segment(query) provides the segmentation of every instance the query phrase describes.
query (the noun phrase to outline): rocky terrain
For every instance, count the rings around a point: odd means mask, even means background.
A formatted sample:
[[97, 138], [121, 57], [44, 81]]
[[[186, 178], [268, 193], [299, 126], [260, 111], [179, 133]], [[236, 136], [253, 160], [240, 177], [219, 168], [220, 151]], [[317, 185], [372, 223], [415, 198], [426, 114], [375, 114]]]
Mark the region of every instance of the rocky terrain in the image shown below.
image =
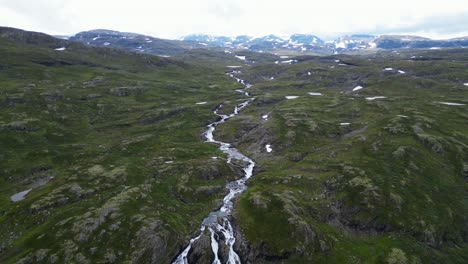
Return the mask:
[[[333, 47], [376, 43], [372, 54], [316, 56], [303, 53], [280, 55], [256, 52], [252, 49], [196, 48], [220, 45], [225, 39], [217, 39], [217, 45], [193, 38], [189, 47], [184, 41], [162, 44], [149, 53], [135, 49], [148, 37], [129, 34], [121, 47], [121, 33], [98, 31], [74, 41], [59, 39], [43, 34], [8, 28], [0, 29], [0, 118], [0, 263], [171, 263], [190, 245], [186, 255], [188, 263], [228, 262], [232, 243], [241, 263], [468, 263], [468, 136], [467, 110], [468, 100], [468, 52], [463, 49], [420, 50], [411, 48], [387, 51], [377, 45], [416, 45], [401, 42], [388, 44], [380, 38], [364, 35], [340, 39]], [[213, 139], [229, 143], [256, 164], [244, 192], [233, 201], [232, 213], [213, 219], [212, 225], [231, 222], [234, 236], [199, 228], [211, 213], [223, 208], [228, 190], [226, 184], [241, 179], [249, 162], [231, 158]], [[295, 35], [294, 42], [328, 45], [315, 36]], [[217, 124], [212, 138], [207, 136], [207, 128], [235, 111], [228, 121]], [[253, 100], [238, 112], [248, 95]], [[281, 40], [269, 35], [265, 40], [274, 43]], [[173, 55], [166, 58], [148, 53]], [[103, 45], [111, 38], [116, 44]], [[250, 40], [243, 35], [238, 42]], [[412, 43], [427, 41], [417, 38]]]

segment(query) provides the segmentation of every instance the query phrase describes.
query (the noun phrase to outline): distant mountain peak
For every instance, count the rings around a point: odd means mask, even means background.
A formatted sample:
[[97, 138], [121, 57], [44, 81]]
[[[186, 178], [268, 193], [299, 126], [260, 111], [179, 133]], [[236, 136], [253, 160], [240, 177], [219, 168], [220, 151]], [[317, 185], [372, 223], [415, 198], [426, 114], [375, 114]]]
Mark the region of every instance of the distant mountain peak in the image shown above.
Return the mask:
[[185, 36], [180, 40], [173, 40], [161, 39], [145, 35], [105, 29], [97, 29], [78, 33], [69, 40], [83, 42], [89, 45], [121, 48], [136, 52], [163, 55], [172, 55], [181, 53], [191, 49], [211, 49], [222, 48], [230, 50], [247, 50], [272, 53], [291, 52], [302, 54], [327, 54], [367, 52], [379, 49], [424, 48], [447, 48], [468, 47], [468, 38], [460, 38], [448, 40], [433, 40], [419, 36], [401, 35], [388, 35], [376, 36], [363, 33], [340, 36], [335, 40], [326, 42], [314, 34], [307, 34], [301, 33], [293, 34], [288, 37], [282, 37], [272, 34], [259, 37], [252, 37], [247, 35], [231, 36], [220, 36], [205, 34], [190, 34]]
[[172, 40], [162, 39], [140, 34], [103, 29], [94, 29], [96, 30], [84, 31], [79, 33], [69, 38], [70, 40], [75, 41], [82, 42], [88, 45], [118, 48], [122, 48], [130, 51], [142, 53], [148, 53], [158, 55], [165, 55], [163, 56], [178, 54], [194, 48], [203, 48], [204, 46], [199, 43], [176, 40]]

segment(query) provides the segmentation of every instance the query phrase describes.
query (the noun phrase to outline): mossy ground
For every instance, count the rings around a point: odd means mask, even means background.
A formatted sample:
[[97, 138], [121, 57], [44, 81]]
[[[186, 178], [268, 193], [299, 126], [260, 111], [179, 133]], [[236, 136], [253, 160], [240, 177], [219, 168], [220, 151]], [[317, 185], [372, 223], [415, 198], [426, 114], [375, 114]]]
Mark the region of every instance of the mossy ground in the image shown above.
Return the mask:
[[[212, 157], [221, 155], [216, 146], [204, 143], [201, 135], [207, 124], [215, 119], [212, 110], [220, 102], [238, 97], [234, 90], [241, 87], [224, 74], [223, 70], [215, 71], [202, 65], [109, 49], [92, 48], [73, 43], [64, 51], [56, 51], [52, 48], [19, 44], [7, 39], [1, 39], [0, 46], [1, 59], [0, 84], [1, 111], [0, 116], [0, 205], [0, 263], [13, 263], [21, 259], [27, 262], [70, 262], [123, 260], [169, 262], [197, 228], [208, 212], [217, 206], [224, 193], [224, 184], [236, 176], [223, 160], [213, 160]], [[41, 179], [50, 180], [47, 184], [34, 188], [23, 201], [12, 203], [9, 198], [13, 194], [28, 189]], [[127, 87], [119, 90], [125, 93], [114, 93], [116, 87]], [[204, 100], [206, 105], [196, 105]]]
[[[226, 106], [231, 108], [242, 95], [234, 91], [242, 87], [224, 74], [227, 65], [243, 65], [241, 78], [255, 85], [248, 91], [257, 97], [240, 115], [217, 127], [216, 136], [227, 142], [234, 142], [242, 152], [255, 159], [258, 165], [247, 192], [240, 197], [236, 205], [235, 222], [250, 245], [260, 251], [257, 262], [307, 263], [464, 263], [468, 262], [467, 195], [468, 159], [467, 86], [468, 52], [461, 50], [379, 53], [365, 56], [297, 57], [298, 63], [290, 65], [276, 65], [271, 55], [238, 53], [250, 57], [257, 63], [248, 65], [222, 52], [194, 51], [169, 59], [71, 43], [65, 51], [56, 51], [49, 45], [27, 45], [0, 38], [0, 150], [0, 263], [30, 262], [85, 263], [111, 262], [168, 263], [195, 232], [208, 212], [217, 207], [224, 194], [224, 184], [237, 176], [225, 162], [216, 146], [204, 142], [201, 134], [215, 118], [211, 111], [221, 102], [230, 101]], [[25, 200], [15, 203], [10, 201], [10, 195], [34, 187]], [[466, 106], [448, 106], [439, 102], [461, 103]], [[310, 96], [307, 92], [321, 92], [323, 96]], [[271, 144], [272, 153], [266, 151], [265, 144]], [[359, 85], [365, 87], [357, 92], [351, 90]], [[375, 96], [386, 96], [382, 99], [366, 100]], [[284, 98], [291, 95], [300, 97], [290, 100]], [[395, 71], [384, 71], [391, 66]]]
[[[255, 158], [259, 164], [256, 175], [249, 183], [250, 187], [238, 204], [236, 218], [248, 241], [280, 259], [292, 263], [364, 263], [386, 262], [393, 249], [402, 250], [409, 262], [463, 263], [467, 261], [467, 198], [466, 165], [468, 158], [467, 118], [468, 90], [463, 84], [468, 78], [465, 68], [467, 52], [461, 50], [450, 50], [443, 52], [408, 52], [400, 54], [381, 53], [369, 56], [299, 57], [296, 65], [263, 65], [250, 68], [242, 77], [255, 85], [250, 90], [258, 99], [239, 116], [219, 129], [220, 136], [224, 141], [237, 142], [236, 146]], [[465, 106], [448, 106], [439, 102], [461, 103]], [[264, 147], [268, 142], [274, 150], [269, 154]], [[383, 95], [387, 98], [371, 100], [365, 98]], [[308, 92], [321, 92], [323, 96], [310, 96]], [[356, 91], [351, 90], [359, 85], [365, 88]], [[296, 99], [285, 99], [290, 95], [300, 96]], [[260, 116], [267, 113], [269, 117], [266, 121]], [[415, 61], [412, 56], [425, 59]], [[384, 71], [391, 66], [394, 71]]]

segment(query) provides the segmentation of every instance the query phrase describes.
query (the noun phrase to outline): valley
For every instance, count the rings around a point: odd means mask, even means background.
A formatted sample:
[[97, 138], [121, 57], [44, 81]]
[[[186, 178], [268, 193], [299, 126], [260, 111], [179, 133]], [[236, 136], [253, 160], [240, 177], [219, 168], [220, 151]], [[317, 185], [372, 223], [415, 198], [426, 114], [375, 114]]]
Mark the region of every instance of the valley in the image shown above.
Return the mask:
[[[407, 47], [354, 54], [308, 54], [293, 52], [283, 55], [246, 49], [227, 50], [223, 47], [164, 40], [169, 50], [154, 46], [150, 52], [136, 51], [118, 43], [93, 45], [56, 38], [43, 34], [7, 28], [0, 28], [0, 171], [0, 263], [433, 263], [466, 263], [468, 259], [468, 86], [468, 51], [462, 48], [436, 49]], [[321, 43], [321, 39], [310, 37], [306, 41]], [[141, 40], [152, 44], [158, 40], [145, 38]], [[97, 34], [116, 34], [101, 30]]]

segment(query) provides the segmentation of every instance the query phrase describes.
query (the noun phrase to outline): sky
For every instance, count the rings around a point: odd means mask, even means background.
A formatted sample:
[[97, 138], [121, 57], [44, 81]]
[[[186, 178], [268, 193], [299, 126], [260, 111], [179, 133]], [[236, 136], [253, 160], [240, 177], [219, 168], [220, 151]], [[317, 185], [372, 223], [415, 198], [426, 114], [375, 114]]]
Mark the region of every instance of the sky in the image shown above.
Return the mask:
[[213, 0], [60, 0], [0, 0], [0, 26], [6, 26], [58, 35], [72, 35], [82, 31], [97, 29], [107, 29], [151, 35], [155, 37], [176, 39], [188, 34], [203, 34], [233, 36], [239, 35], [262, 36], [270, 34], [281, 36], [288, 36], [295, 33], [313, 34], [325, 39], [332, 39], [342, 35], [357, 33], [366, 33], [378, 35], [389, 34], [399, 34], [418, 35], [438, 39], [468, 36], [468, 0], [388, 0], [384, 1], [374, 0]]

